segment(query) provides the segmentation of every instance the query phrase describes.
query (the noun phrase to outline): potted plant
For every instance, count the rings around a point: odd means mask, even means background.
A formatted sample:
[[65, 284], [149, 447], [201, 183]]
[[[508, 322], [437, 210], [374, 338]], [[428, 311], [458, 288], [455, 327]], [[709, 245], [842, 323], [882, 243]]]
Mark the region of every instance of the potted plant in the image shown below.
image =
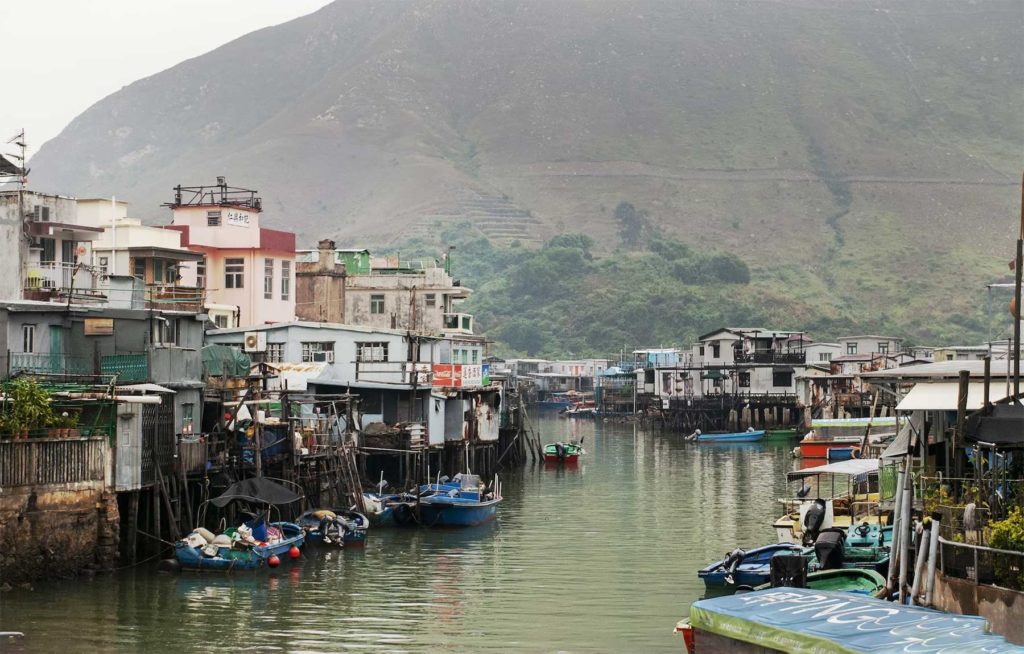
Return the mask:
[[18, 438], [27, 438], [30, 431], [45, 428], [50, 425], [54, 424], [55, 418], [50, 402], [51, 398], [49, 393], [33, 379], [21, 378], [11, 383], [8, 389], [8, 397], [12, 403], [10, 411], [6, 414], [9, 426]]

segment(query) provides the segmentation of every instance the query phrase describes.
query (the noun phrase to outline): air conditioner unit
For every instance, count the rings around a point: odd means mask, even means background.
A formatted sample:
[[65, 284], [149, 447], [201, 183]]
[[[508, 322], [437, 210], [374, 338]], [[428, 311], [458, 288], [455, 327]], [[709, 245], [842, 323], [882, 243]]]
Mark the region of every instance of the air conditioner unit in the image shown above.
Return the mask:
[[320, 351], [318, 352], [312, 352], [312, 362], [319, 362], [334, 363], [334, 351]]
[[264, 352], [267, 348], [266, 332], [246, 332], [244, 339], [244, 352]]

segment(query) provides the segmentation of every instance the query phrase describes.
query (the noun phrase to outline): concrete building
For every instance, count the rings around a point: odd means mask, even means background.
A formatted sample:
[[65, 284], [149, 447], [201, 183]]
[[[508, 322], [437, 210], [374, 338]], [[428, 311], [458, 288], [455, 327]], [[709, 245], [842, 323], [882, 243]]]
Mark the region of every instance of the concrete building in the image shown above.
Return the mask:
[[902, 351], [902, 345], [903, 339], [889, 336], [869, 335], [847, 336], [836, 339], [841, 346], [842, 355], [894, 354]]
[[[803, 332], [766, 330], [761, 328], [722, 328], [699, 337], [691, 355], [691, 366], [700, 371], [700, 380], [691, 379], [693, 391], [697, 396], [710, 396], [726, 394], [793, 395], [796, 391], [795, 375], [806, 366], [806, 347], [811, 342]], [[681, 382], [674, 379], [672, 385], [677, 388]]]
[[234, 324], [248, 326], [291, 321], [295, 316], [295, 233], [260, 227], [262, 203], [255, 191], [228, 186], [222, 176], [214, 186], [176, 187], [174, 200], [166, 205], [172, 209], [172, 224], [166, 228], [181, 233], [181, 246], [202, 256], [194, 268], [182, 268], [180, 281], [187, 286], [194, 286], [203, 290], [208, 303], [234, 308], [236, 319], [230, 321], [218, 312], [213, 319], [220, 325]]
[[391, 257], [372, 258], [367, 250], [336, 249], [332, 240], [320, 241], [316, 250], [304, 250], [297, 253], [298, 267], [296, 312], [302, 320], [327, 320], [386, 329], [399, 329], [434, 335], [474, 335], [473, 315], [456, 311], [458, 303], [471, 295], [472, 291], [451, 277], [448, 261], [404, 261]]
[[9, 300], [26, 299], [65, 301], [70, 293], [82, 298], [99, 293], [100, 277], [90, 266], [92, 243], [103, 229], [85, 224], [79, 219], [75, 198], [44, 194], [27, 190], [0, 191], [0, 237], [7, 247], [6, 256], [0, 259], [0, 299]]

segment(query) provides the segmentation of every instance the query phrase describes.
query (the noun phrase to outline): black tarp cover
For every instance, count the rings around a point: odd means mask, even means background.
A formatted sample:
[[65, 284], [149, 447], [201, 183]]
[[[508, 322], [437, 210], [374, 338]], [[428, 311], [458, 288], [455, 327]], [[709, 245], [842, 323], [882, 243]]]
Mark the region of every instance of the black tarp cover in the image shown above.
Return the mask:
[[239, 500], [254, 503], [282, 505], [301, 500], [301, 496], [282, 485], [265, 478], [252, 478], [233, 483], [222, 495], [210, 500], [216, 507], [223, 507], [232, 501]]
[[967, 438], [972, 441], [993, 444], [998, 447], [1011, 448], [1024, 448], [1024, 406], [1013, 404], [998, 404], [992, 407], [992, 413], [988, 415], [978, 413], [970, 417], [966, 426]]

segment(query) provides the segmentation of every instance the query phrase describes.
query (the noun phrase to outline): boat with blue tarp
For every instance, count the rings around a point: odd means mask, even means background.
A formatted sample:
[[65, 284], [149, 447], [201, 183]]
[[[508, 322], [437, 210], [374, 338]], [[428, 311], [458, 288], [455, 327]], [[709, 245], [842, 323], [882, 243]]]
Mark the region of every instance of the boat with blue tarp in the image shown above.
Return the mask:
[[990, 632], [987, 620], [974, 616], [956, 615], [921, 607], [903, 605], [845, 592], [795, 588], [774, 588], [742, 594], [704, 599], [691, 604], [688, 619], [676, 624], [676, 633], [682, 633], [688, 652], [730, 651], [739, 653], [773, 651], [801, 654], [871, 654], [883, 652], [955, 652], [959, 654], [1024, 652], [1024, 648], [1007, 642], [1003, 637]]

